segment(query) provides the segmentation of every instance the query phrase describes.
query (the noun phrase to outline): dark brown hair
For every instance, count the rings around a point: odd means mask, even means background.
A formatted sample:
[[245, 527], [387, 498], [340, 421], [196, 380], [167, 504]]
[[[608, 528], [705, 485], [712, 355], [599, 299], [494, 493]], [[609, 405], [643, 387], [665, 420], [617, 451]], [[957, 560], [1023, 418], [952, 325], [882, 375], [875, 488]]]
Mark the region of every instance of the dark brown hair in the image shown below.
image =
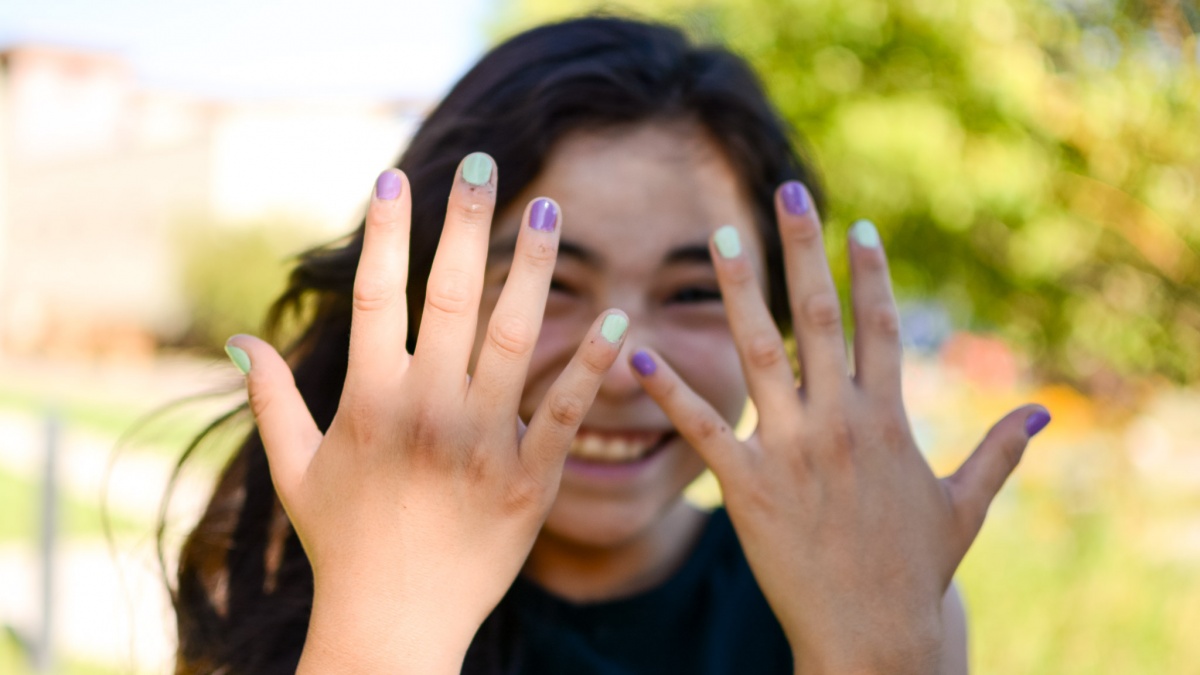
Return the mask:
[[[588, 17], [535, 28], [496, 47], [462, 78], [423, 124], [396, 165], [410, 177], [413, 204], [409, 283], [409, 350], [414, 344], [428, 275], [446, 211], [446, 200], [459, 160], [474, 150], [490, 153], [502, 171], [496, 210], [501, 212], [538, 175], [553, 145], [571, 131], [677, 120], [699, 123], [722, 147], [753, 202], [765, 247], [771, 311], [786, 333], [789, 328], [781, 249], [774, 214], [774, 190], [785, 180], [803, 180], [820, 204], [821, 192], [813, 174], [800, 159], [785, 127], [747, 63], [723, 48], [694, 45], [676, 28], [613, 17]], [[313, 593], [311, 568], [273, 490], [261, 439], [252, 431], [226, 465], [203, 517], [184, 542], [172, 596], [178, 621], [177, 673], [293, 673], [297, 664], [307, 631]], [[334, 416], [346, 373], [353, 281], [362, 243], [361, 225], [346, 243], [318, 248], [302, 256], [268, 319], [269, 328], [307, 307], [313, 316], [287, 354], [298, 387], [320, 428], [326, 429]], [[477, 634], [463, 669], [467, 673], [503, 673], [517, 668], [509, 609], [503, 601]], [[222, 418], [191, 444], [181, 464], [203, 438], [229, 418]]]

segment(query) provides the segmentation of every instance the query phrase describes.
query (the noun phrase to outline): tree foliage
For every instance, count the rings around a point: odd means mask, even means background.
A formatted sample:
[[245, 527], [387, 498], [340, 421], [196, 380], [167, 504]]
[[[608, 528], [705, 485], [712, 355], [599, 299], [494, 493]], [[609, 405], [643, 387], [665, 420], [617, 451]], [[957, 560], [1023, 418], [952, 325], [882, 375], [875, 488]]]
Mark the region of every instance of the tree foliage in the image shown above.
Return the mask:
[[[641, 0], [634, 13], [683, 25], [702, 39], [718, 40], [742, 54], [757, 68], [774, 100], [815, 158], [831, 196], [827, 221], [833, 234], [861, 216], [876, 221], [884, 235], [901, 299], [941, 304], [959, 327], [998, 333], [1020, 347], [1047, 374], [1086, 384], [1121, 376], [1164, 375], [1176, 381], [1195, 380], [1200, 373], [1200, 58], [1196, 35], [1200, 14], [1192, 4], [1120, 0]], [[501, 24], [504, 32], [595, 9], [592, 3], [569, 0], [518, 0]], [[835, 266], [845, 275], [841, 244], [830, 243]]]

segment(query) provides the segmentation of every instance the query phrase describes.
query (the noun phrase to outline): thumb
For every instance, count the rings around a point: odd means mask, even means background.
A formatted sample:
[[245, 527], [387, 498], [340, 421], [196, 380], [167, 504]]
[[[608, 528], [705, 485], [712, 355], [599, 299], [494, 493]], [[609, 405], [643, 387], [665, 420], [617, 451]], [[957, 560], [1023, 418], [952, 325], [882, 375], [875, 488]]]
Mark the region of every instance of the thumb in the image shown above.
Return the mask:
[[1009, 476], [1017, 466], [1031, 437], [1041, 431], [1050, 421], [1050, 413], [1041, 405], [1026, 405], [1011, 412], [994, 425], [980, 444], [955, 473], [945, 479], [960, 525], [969, 538], [964, 544], [969, 546], [982, 526], [987, 510]]
[[280, 496], [286, 503], [291, 492], [297, 486], [322, 438], [321, 434], [295, 384], [293, 376], [287, 364], [273, 347], [264, 341], [250, 335], [235, 335], [228, 340], [225, 348], [232, 361], [246, 376], [249, 405], [254, 416], [262, 439], [273, 479]]

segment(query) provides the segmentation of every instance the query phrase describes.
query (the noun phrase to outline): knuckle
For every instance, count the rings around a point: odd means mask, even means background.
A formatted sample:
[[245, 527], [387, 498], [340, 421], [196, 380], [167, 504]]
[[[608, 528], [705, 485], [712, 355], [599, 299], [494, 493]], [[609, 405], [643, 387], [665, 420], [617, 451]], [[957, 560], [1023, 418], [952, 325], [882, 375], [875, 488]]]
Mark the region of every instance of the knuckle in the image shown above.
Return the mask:
[[436, 279], [431, 278], [427, 289], [426, 300], [428, 306], [443, 313], [456, 315], [466, 313], [470, 304], [470, 296], [469, 283], [465, 274], [460, 271], [446, 271], [438, 275]]
[[501, 354], [515, 359], [528, 355], [537, 339], [532, 326], [527, 321], [515, 316], [507, 317], [496, 317], [492, 322], [489, 328], [489, 340]]
[[802, 312], [806, 323], [815, 328], [831, 333], [841, 328], [841, 311], [839, 302], [835, 293], [821, 292], [809, 296], [803, 303]]
[[757, 335], [749, 340], [746, 349], [746, 357], [750, 366], [755, 369], [766, 369], [773, 368], [787, 360], [787, 353], [781, 340], [773, 335]]
[[504, 499], [505, 512], [514, 513], [524, 512], [541, 505], [545, 500], [545, 491], [539, 483], [531, 478], [522, 478], [511, 482], [506, 491]]
[[734, 286], [741, 287], [752, 285], [757, 285], [754, 268], [750, 265], [748, 257], [742, 257], [731, 260], [725, 262], [725, 274], [729, 280]]
[[666, 405], [677, 406], [678, 404], [679, 382], [673, 377], [654, 377], [650, 385], [656, 393], [656, 397]]
[[900, 335], [900, 321], [898, 313], [893, 305], [889, 304], [885, 304], [873, 308], [869, 311], [867, 318], [871, 329], [882, 336], [899, 339]]
[[574, 428], [581, 424], [587, 412], [587, 405], [577, 396], [563, 392], [555, 392], [547, 401], [547, 412], [554, 423], [563, 427]]
[[355, 441], [361, 444], [369, 444], [375, 436], [375, 430], [379, 420], [378, 411], [370, 398], [349, 394], [343, 397], [338, 409], [338, 416], [344, 418], [347, 423], [347, 430]]
[[1011, 438], [1000, 444], [1000, 453], [1006, 470], [1009, 474], [1016, 468], [1022, 459], [1026, 444], [1018, 438]]
[[823, 426], [822, 433], [824, 440], [824, 445], [832, 452], [839, 455], [849, 454], [853, 451], [855, 443], [855, 436], [852, 425], [845, 417], [839, 414], [834, 414], [826, 416], [826, 422]]
[[558, 249], [556, 238], [552, 239], [544, 237], [539, 237], [535, 241], [525, 247], [522, 256], [523, 264], [533, 269], [540, 271], [553, 268], [556, 262]]
[[275, 399], [274, 393], [269, 384], [252, 370], [248, 378], [248, 401], [252, 412], [255, 417], [260, 419], [268, 414]]
[[727, 432], [729, 428], [725, 421], [706, 412], [694, 412], [689, 425], [693, 434], [699, 444], [708, 444], [720, 438]]
[[473, 227], [486, 227], [490, 225], [495, 196], [494, 192], [487, 186], [471, 186], [456, 195], [456, 199], [452, 199], [448, 207], [448, 214], [453, 221]]
[[353, 309], [359, 311], [375, 311], [391, 306], [398, 294], [399, 286], [390, 282], [383, 275], [375, 274], [359, 274], [355, 280], [352, 297]]
[[821, 230], [819, 225], [814, 221], [808, 218], [801, 218], [797, 219], [785, 219], [781, 224], [781, 235], [786, 241], [807, 246], [817, 245], [821, 240]]
[[615, 358], [616, 354], [615, 350], [605, 348], [599, 345], [589, 345], [580, 354], [579, 363], [590, 376], [598, 378], [607, 374]]

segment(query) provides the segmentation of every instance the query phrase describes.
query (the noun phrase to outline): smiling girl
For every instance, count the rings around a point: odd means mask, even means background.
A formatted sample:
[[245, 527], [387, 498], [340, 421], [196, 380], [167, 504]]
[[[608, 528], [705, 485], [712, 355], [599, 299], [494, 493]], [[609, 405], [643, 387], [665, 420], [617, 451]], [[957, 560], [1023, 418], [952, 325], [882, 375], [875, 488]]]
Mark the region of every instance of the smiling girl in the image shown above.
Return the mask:
[[[1020, 407], [1001, 420], [958, 472], [942, 481], [933, 476], [913, 441], [901, 397], [898, 321], [880, 236], [865, 220], [849, 232], [855, 323], [853, 374], [822, 241], [817, 184], [746, 64], [723, 49], [693, 46], [675, 29], [612, 18], [588, 18], [534, 29], [498, 46], [467, 73], [423, 124], [396, 167], [377, 179], [364, 224], [345, 245], [314, 250], [300, 262], [275, 315], [315, 302], [315, 314], [285, 359], [256, 337], [234, 336], [227, 348], [246, 378], [257, 427], [224, 470], [208, 508], [183, 548], [175, 597], [180, 639], [177, 672], [596, 673], [921, 673], [966, 671], [965, 626], [951, 577], [980, 528], [989, 503], [1049, 415], [1039, 406]], [[684, 502], [682, 490], [708, 466], [721, 482], [726, 508], [709, 514]], [[749, 397], [759, 410], [759, 428], [743, 443], [731, 432]], [[794, 334], [801, 366], [800, 389], [783, 345]]]

